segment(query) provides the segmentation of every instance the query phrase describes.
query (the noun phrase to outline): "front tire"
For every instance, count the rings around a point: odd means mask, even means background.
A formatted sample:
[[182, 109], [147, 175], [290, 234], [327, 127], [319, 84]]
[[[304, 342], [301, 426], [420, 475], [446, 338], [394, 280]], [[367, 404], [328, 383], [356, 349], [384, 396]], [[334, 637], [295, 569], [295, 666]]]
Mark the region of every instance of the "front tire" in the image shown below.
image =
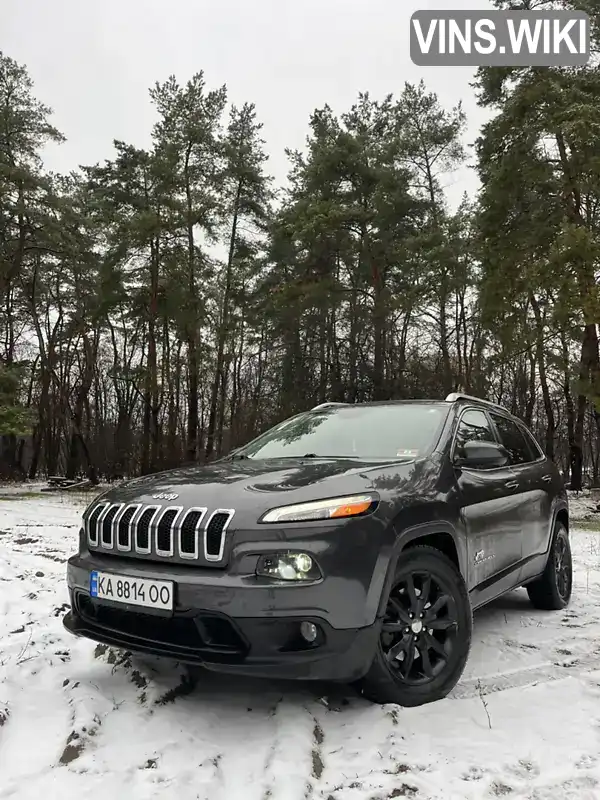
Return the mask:
[[535, 608], [543, 610], [562, 610], [569, 604], [572, 591], [572, 556], [568, 531], [562, 523], [556, 523], [554, 534], [546, 566], [543, 574], [540, 578], [526, 586], [530, 601]]
[[361, 683], [362, 694], [375, 703], [394, 703], [409, 707], [429, 703], [445, 697], [454, 687], [462, 675], [470, 651], [472, 628], [472, 612], [467, 589], [461, 575], [449, 558], [436, 549], [425, 546], [415, 546], [401, 553], [388, 600], [375, 657], [369, 671]]

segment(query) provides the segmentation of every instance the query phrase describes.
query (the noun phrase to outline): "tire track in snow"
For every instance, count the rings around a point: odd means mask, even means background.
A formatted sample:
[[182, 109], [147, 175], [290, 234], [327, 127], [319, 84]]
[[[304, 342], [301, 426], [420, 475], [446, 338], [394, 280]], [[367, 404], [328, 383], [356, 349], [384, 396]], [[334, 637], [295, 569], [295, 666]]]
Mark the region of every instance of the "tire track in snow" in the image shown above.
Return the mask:
[[241, 796], [246, 800], [304, 800], [311, 797], [312, 789], [310, 782], [313, 746], [314, 719], [308, 708], [314, 700], [314, 693], [298, 685], [223, 676], [199, 670], [196, 691], [185, 700], [194, 710], [195, 717], [210, 721], [208, 733], [218, 761], [218, 767], [204, 794], [198, 793], [199, 800], [229, 800]]
[[279, 702], [274, 715], [275, 733], [272, 749], [265, 771], [265, 785], [264, 800], [304, 800], [312, 796], [312, 786], [311, 777], [313, 768], [314, 720], [313, 716], [306, 706], [306, 698], [302, 704], [296, 693], [291, 693]]
[[404, 750], [406, 732], [400, 723], [402, 712], [401, 707], [390, 705], [381, 707], [371, 704], [350, 691], [340, 695], [339, 689], [334, 694], [335, 700], [325, 709], [321, 706], [314, 714], [324, 737], [319, 751], [323, 767], [321, 780], [315, 781], [314, 797], [325, 800], [362, 800], [367, 797], [386, 800], [390, 797], [417, 797], [421, 800], [427, 800], [427, 783], [424, 779], [424, 766], [407, 763]]
[[[297, 766], [297, 775], [306, 772], [301, 760], [309, 760], [307, 748], [297, 744], [298, 720], [304, 713], [295, 698], [283, 700], [282, 692], [266, 689], [263, 682], [254, 683], [255, 693], [244, 681], [236, 682], [199, 670], [190, 672], [169, 662], [148, 661], [129, 656], [116, 660], [116, 651], [107, 648], [99, 653], [98, 666], [88, 678], [86, 692], [94, 684], [102, 697], [119, 696], [118, 706], [105, 719], [93, 743], [96, 754], [86, 749], [77, 760], [77, 769], [119, 776], [134, 786], [153, 785], [153, 796], [171, 797], [171, 780], [177, 775], [177, 797], [198, 800], [228, 800], [237, 796], [250, 800], [278, 797], [281, 781], [277, 774], [280, 760]], [[304, 779], [301, 792], [290, 794], [291, 786], [282, 796], [286, 800], [305, 797]], [[119, 753], [114, 752], [113, 741], [125, 741], [129, 744]]]
[[469, 679], [457, 685], [448, 697], [450, 699], [465, 699], [518, 688], [562, 680], [566, 677], [571, 676], [585, 678], [598, 670], [600, 663], [600, 655], [591, 655], [562, 663], [556, 662], [545, 662], [490, 675]]

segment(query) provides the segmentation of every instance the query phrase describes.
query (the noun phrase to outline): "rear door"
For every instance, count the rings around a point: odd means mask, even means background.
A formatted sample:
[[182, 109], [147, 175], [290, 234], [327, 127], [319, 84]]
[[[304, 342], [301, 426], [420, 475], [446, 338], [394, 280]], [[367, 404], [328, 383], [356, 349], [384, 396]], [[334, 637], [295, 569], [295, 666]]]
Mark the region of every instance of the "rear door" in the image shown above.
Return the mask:
[[491, 416], [503, 444], [510, 453], [511, 467], [519, 484], [520, 512], [523, 528], [523, 558], [526, 571], [526, 562], [546, 552], [553, 511], [553, 500], [555, 489], [552, 464], [545, 456], [525, 426], [503, 415], [491, 411]]
[[460, 415], [450, 455], [453, 462], [458, 489], [461, 516], [467, 533], [467, 545], [469, 569], [469, 589], [476, 589], [481, 603], [512, 586], [522, 557], [522, 530], [519, 518], [519, 501], [516, 495], [518, 484], [515, 474], [509, 466], [499, 468], [481, 469], [460, 465], [461, 452], [466, 442], [473, 440], [498, 442], [497, 434], [485, 410], [473, 407], [464, 409]]

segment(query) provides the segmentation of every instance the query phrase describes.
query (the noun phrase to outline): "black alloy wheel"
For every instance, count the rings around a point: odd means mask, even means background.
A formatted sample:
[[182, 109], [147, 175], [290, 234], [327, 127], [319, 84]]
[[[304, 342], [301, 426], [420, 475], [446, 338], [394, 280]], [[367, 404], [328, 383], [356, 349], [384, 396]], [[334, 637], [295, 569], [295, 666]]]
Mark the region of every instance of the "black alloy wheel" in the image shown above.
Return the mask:
[[570, 598], [572, 583], [572, 561], [568, 538], [562, 530], [557, 537], [554, 552], [554, 564], [558, 594], [564, 602]]
[[540, 578], [526, 586], [531, 603], [537, 608], [543, 610], [561, 610], [569, 604], [572, 592], [573, 574], [572, 556], [569, 535], [565, 526], [561, 523], [556, 523], [553, 538], [544, 573]]
[[442, 698], [456, 685], [464, 669], [470, 647], [472, 623], [471, 608], [465, 584], [454, 564], [443, 554], [434, 548], [418, 546], [406, 550], [400, 557], [381, 627], [379, 647], [370, 670], [363, 682], [363, 694], [376, 702], [394, 702], [406, 706], [415, 706]]
[[444, 668], [448, 662], [458, 630], [458, 617], [456, 600], [452, 597], [452, 588], [439, 578], [411, 567], [408, 572], [398, 577], [391, 592], [381, 633], [381, 646], [390, 668], [399, 673], [399, 678], [409, 685], [421, 685], [434, 679]]

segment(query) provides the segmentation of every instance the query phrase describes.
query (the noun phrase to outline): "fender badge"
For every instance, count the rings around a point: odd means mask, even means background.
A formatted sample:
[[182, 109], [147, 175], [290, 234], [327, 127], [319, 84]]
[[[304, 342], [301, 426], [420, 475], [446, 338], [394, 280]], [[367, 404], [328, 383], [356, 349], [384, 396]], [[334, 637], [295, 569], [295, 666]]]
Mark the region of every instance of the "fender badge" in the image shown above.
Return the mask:
[[494, 554], [486, 555], [485, 550], [481, 550], [476, 552], [474, 558], [474, 563], [476, 566], [483, 563], [490, 561], [494, 559]]

